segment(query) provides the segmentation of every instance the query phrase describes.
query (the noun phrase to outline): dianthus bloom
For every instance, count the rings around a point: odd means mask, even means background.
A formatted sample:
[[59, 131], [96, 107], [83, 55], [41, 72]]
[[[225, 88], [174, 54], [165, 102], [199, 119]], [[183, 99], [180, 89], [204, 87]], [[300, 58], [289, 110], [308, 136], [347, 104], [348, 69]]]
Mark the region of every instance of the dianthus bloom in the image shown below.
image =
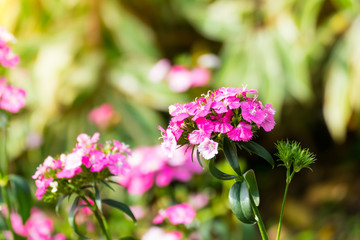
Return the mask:
[[162, 136], [163, 140], [162, 145], [163, 150], [171, 157], [176, 148], [183, 145], [190, 145], [197, 146], [197, 150], [203, 158], [210, 159], [216, 156], [224, 138], [228, 138], [234, 141], [250, 141], [253, 137], [254, 133], [257, 129], [262, 128], [268, 132], [274, 128], [275, 124], [274, 117], [275, 111], [271, 104], [263, 105], [256, 97], [250, 97], [246, 94], [256, 94], [257, 90], [251, 90], [244, 88], [221, 88], [214, 91], [209, 91], [207, 95], [204, 95], [192, 102], [183, 104], [174, 104], [169, 107], [169, 113], [172, 117], [170, 121], [169, 126], [166, 130], [159, 126], [159, 128], [162, 132]]
[[124, 175], [130, 170], [130, 166], [127, 161], [128, 155], [130, 155], [130, 150], [128, 146], [115, 140], [108, 142], [104, 145], [97, 143], [99, 139], [99, 133], [96, 133], [91, 137], [86, 134], [80, 134], [77, 138], [77, 142], [76, 146], [70, 154], [62, 154], [57, 159], [50, 156], [45, 159], [43, 164], [40, 165], [33, 176], [37, 189], [35, 194], [40, 201], [43, 198], [49, 201], [56, 198], [61, 194], [66, 195], [74, 193], [83, 187], [95, 181], [106, 181], [108, 177], [115, 176], [120, 174]]
[[88, 116], [89, 121], [93, 123], [100, 129], [106, 129], [111, 126], [115, 124], [118, 120], [118, 117], [115, 111], [113, 106], [109, 103], [105, 103], [100, 106], [91, 110], [91, 111]]

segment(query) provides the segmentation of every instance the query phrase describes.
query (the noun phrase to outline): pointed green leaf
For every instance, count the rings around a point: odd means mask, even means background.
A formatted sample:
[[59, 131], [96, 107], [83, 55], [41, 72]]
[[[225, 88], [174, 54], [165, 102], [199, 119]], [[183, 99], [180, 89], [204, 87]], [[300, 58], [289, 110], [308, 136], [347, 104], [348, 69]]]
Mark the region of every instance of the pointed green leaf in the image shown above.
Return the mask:
[[248, 141], [250, 142], [237, 142], [239, 148], [243, 148], [250, 153], [253, 153], [259, 156], [264, 159], [273, 167], [274, 167], [274, 161], [270, 153], [263, 147], [257, 143], [252, 141]]
[[234, 148], [232, 144], [228, 138], [224, 138], [223, 144], [223, 148], [225, 156], [227, 160], [231, 166], [238, 175], [242, 175], [238, 160], [236, 149]]
[[237, 218], [242, 222], [248, 224], [252, 224], [256, 222], [254, 215], [252, 211], [250, 200], [248, 187], [246, 182], [240, 182], [238, 181], [234, 183], [229, 192], [229, 201], [232, 211]]
[[209, 170], [212, 175], [216, 178], [222, 180], [229, 180], [233, 179], [237, 177], [238, 176], [234, 175], [227, 174], [219, 170], [215, 165], [214, 158], [209, 160]]
[[33, 203], [32, 196], [29, 185], [28, 184], [26, 180], [22, 177], [17, 175], [11, 174], [9, 177], [12, 193], [13, 193], [16, 200], [18, 213], [19, 213], [23, 221], [24, 223], [30, 215], [30, 211]]
[[76, 234], [83, 239], [91, 239], [81, 234], [78, 229], [75, 219], [77, 213], [79, 209], [80, 209], [88, 205], [83, 204], [79, 206], [78, 205], [80, 198], [78, 195], [74, 200], [74, 201], [71, 207], [68, 218], [68, 221], [70, 225]]
[[107, 181], [101, 180], [102, 183], [107, 187], [113, 191], [115, 191], [114, 188], [110, 186], [110, 185]]
[[100, 192], [97, 186], [97, 185], [94, 186], [95, 192], [95, 201], [98, 208], [101, 214], [103, 213], [102, 210], [102, 203], [100, 195]]
[[196, 149], [197, 159], [201, 167], [204, 168], [202, 163], [201, 160], [200, 152]]
[[260, 202], [259, 192], [257, 183], [254, 171], [251, 169], [250, 169], [243, 175], [248, 185], [249, 191], [253, 199], [256, 206], [259, 206]]
[[130, 217], [131, 217], [134, 222], [136, 222], [136, 219], [129, 207], [125, 204], [111, 199], [103, 199], [102, 201], [103, 203], [115, 208], [119, 209], [120, 210], [126, 214]]
[[68, 195], [65, 195], [63, 196], [59, 199], [55, 208], [56, 213], [58, 214], [59, 213], [59, 209], [61, 204], [63, 201]]

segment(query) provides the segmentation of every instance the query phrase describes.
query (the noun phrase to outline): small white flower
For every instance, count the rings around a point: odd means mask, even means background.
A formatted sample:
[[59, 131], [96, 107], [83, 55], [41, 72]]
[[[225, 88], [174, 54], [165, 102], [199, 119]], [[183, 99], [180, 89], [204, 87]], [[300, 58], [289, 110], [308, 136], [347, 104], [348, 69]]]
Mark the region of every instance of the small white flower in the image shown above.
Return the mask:
[[203, 142], [198, 146], [198, 150], [204, 158], [208, 160], [214, 157], [218, 152], [218, 143], [214, 141], [209, 139], [210, 138], [205, 138]]

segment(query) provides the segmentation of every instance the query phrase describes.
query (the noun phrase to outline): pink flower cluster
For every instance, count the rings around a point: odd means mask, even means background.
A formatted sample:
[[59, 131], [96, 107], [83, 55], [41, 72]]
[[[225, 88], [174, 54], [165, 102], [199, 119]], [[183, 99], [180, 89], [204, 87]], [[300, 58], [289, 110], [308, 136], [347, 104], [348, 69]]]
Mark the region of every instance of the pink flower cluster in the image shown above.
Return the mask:
[[[58, 193], [69, 194], [74, 187], [78, 189], [82, 186], [78, 186], [87, 183], [90, 179], [105, 180], [107, 177], [122, 174], [126, 174], [130, 169], [127, 159], [130, 154], [130, 150], [128, 146], [115, 140], [108, 142], [104, 145], [98, 143], [100, 133], [96, 133], [91, 137], [86, 134], [80, 134], [77, 138], [77, 142], [76, 146], [70, 154], [62, 154], [59, 158], [55, 159], [50, 156], [45, 159], [44, 163], [40, 165], [35, 173], [32, 177], [36, 180], [35, 183], [37, 187], [36, 194], [35, 194], [40, 201], [45, 193], [54, 194]], [[69, 189], [69, 183], [71, 186]]]
[[187, 151], [183, 148], [176, 150], [172, 158], [167, 157], [161, 149], [160, 145], [155, 146], [135, 148], [132, 152], [132, 156], [128, 160], [128, 162], [131, 167], [131, 171], [124, 175], [120, 175], [117, 177], [118, 181], [121, 185], [125, 186], [130, 194], [140, 195], [147, 191], [155, 184], [160, 187], [164, 187], [168, 185], [173, 181], [176, 180], [184, 182], [190, 180], [193, 174], [199, 173], [203, 170], [198, 163], [192, 162], [191, 157], [191, 151]]
[[19, 62], [19, 57], [13, 53], [11, 49], [7, 44], [7, 42], [16, 42], [16, 41], [15, 37], [11, 34], [4, 28], [0, 26], [0, 64], [4, 67], [6, 68], [11, 67], [15, 67]]
[[183, 224], [191, 224], [193, 220], [196, 215], [196, 212], [190, 204], [186, 203], [182, 203], [182, 204], [175, 205], [168, 208], [164, 210], [161, 210], [159, 214], [154, 218], [153, 223], [156, 224], [162, 223], [166, 218], [170, 221], [170, 223], [174, 225]]
[[[12, 86], [7, 83], [5, 78], [0, 78], [0, 109], [8, 111], [12, 113], [16, 113], [25, 105], [25, 101], [26, 93], [24, 90], [17, 87]], [[13, 54], [10, 48], [6, 43], [10, 41], [15, 42], [16, 40], [13, 35], [9, 33], [6, 29], [0, 27], [0, 65], [6, 68], [11, 67], [15, 67], [19, 62], [19, 57]]]
[[[51, 219], [46, 217], [45, 214], [38, 209], [34, 207], [31, 211], [31, 215], [24, 225], [19, 214], [15, 213], [10, 214], [11, 223], [15, 233], [23, 237], [25, 237], [29, 240], [65, 240], [66, 236], [60, 233], [52, 236], [53, 227], [53, 223]], [[8, 232], [4, 234], [8, 240], [12, 239], [12, 235]]]
[[192, 69], [189, 69], [181, 65], [177, 65], [171, 66], [169, 60], [165, 59], [161, 59], [156, 63], [150, 71], [148, 76], [151, 81], [156, 83], [162, 81], [166, 79], [168, 82], [170, 89], [175, 92], [183, 92], [187, 91], [190, 87], [197, 87], [206, 85], [210, 80], [211, 75], [209, 69], [201, 67], [196, 67]]
[[8, 85], [5, 78], [0, 78], [0, 109], [2, 109], [8, 111], [12, 113], [17, 113], [20, 109], [24, 107], [25, 105], [26, 92], [22, 89], [14, 86]]
[[166, 130], [159, 126], [162, 133], [162, 147], [170, 157], [178, 146], [188, 144], [196, 146], [203, 158], [210, 159], [214, 157], [218, 152], [219, 142], [221, 145], [223, 137], [227, 137], [234, 141], [248, 141], [252, 139], [254, 131], [261, 127], [267, 132], [272, 130], [275, 125], [274, 117], [275, 111], [271, 104], [264, 105], [254, 97], [248, 97], [247, 93], [252, 94], [256, 94], [257, 90], [249, 90], [245, 88], [220, 88], [201, 97], [192, 102], [183, 104], [174, 104], [169, 107], [169, 112], [172, 117]]

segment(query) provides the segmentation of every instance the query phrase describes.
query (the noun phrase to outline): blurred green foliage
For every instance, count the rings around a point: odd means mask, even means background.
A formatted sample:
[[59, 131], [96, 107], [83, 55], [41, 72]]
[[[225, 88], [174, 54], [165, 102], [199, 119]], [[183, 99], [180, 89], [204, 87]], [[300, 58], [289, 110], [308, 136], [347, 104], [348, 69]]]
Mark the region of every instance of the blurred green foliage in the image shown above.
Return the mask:
[[[357, 0], [280, 0], [276, 1], [218, 0], [88, 0], [6, 0], [0, 2], [0, 23], [16, 36], [19, 42], [11, 47], [21, 58], [20, 66], [8, 72], [7, 78], [13, 83], [27, 90], [27, 107], [11, 119], [8, 148], [12, 163], [9, 169], [30, 179], [37, 165], [48, 155], [55, 155], [71, 149], [79, 133], [100, 131], [103, 139], [117, 139], [129, 143], [131, 147], [159, 144], [157, 125], [165, 126], [168, 120], [167, 107], [173, 103], [189, 101], [210, 89], [226, 86], [256, 88], [263, 103], [271, 102], [277, 111], [277, 127], [270, 137], [260, 136], [265, 146], [271, 146], [274, 139], [282, 137], [299, 138], [323, 153], [319, 153], [319, 165], [331, 155], [328, 151], [334, 140], [340, 147], [345, 142], [349, 148], [359, 145], [360, 79], [360, 4]], [[193, 191], [210, 190], [212, 199], [208, 207], [198, 213], [200, 223], [199, 232], [207, 239], [231, 239], [241, 231], [247, 234], [243, 239], [248, 239], [255, 234], [253, 228], [241, 225], [232, 218], [224, 200], [231, 185], [222, 185], [206, 175], [196, 178], [189, 184]], [[168, 58], [174, 63], [185, 63], [190, 66], [196, 66], [199, 56], [209, 53], [218, 55], [220, 66], [213, 70], [210, 85], [192, 89], [184, 93], [172, 93], [166, 83], [153, 83], [148, 80], [148, 73], [153, 65], [161, 58]], [[340, 214], [328, 213], [334, 220], [343, 219], [344, 223], [324, 222], [319, 214], [311, 219], [305, 216], [305, 220], [318, 223], [299, 225], [310, 228], [302, 233], [290, 223], [283, 239], [359, 239], [359, 215], [345, 218], [347, 210], [340, 207]], [[105, 102], [111, 103], [120, 116], [120, 122], [109, 129], [100, 130], [88, 120], [89, 111]], [[156, 190], [151, 194], [131, 201], [162, 206], [161, 201], [169, 201], [167, 192]], [[276, 184], [265, 183], [270, 174], [265, 172], [258, 185], [264, 182], [264, 191], [271, 192]], [[360, 159], [359, 147], [355, 147], [346, 155], [352, 159]], [[327, 211], [332, 208], [321, 207], [322, 200], [318, 200], [315, 210]], [[152, 220], [148, 218], [142, 229], [140, 224], [139, 237]], [[271, 203], [265, 202], [262, 208], [272, 208]], [[115, 219], [123, 217], [111, 212]], [[266, 217], [269, 224], [275, 217]]]

